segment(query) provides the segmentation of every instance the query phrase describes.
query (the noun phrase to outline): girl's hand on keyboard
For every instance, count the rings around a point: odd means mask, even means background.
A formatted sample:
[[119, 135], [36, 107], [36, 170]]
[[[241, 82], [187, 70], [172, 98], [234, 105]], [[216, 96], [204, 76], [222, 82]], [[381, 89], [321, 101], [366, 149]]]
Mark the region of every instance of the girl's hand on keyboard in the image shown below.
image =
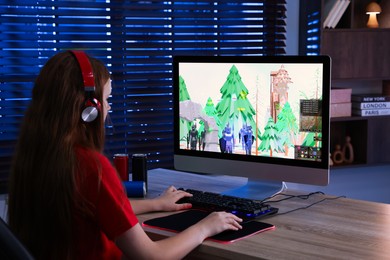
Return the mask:
[[177, 190], [174, 186], [170, 186], [164, 191], [165, 192], [155, 199], [157, 204], [159, 208], [158, 210], [161, 211], [177, 211], [182, 210], [189, 209], [193, 206], [189, 203], [176, 204], [176, 202], [185, 197], [192, 197], [192, 194], [189, 193], [182, 190]]

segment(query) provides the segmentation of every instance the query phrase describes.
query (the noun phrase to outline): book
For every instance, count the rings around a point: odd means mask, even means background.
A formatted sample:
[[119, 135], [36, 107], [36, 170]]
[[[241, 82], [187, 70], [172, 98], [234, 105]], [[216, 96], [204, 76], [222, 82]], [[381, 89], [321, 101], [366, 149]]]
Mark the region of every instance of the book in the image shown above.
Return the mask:
[[390, 101], [390, 96], [379, 94], [353, 94], [351, 97], [351, 101], [362, 102], [383, 102]]
[[324, 13], [327, 15], [326, 18], [323, 23], [323, 28], [330, 28], [330, 22], [333, 18], [337, 11], [337, 10], [341, 5], [341, 0], [327, 0], [324, 9], [325, 9]]
[[347, 9], [350, 2], [350, 0], [341, 0], [341, 3], [337, 9], [334, 16], [332, 18], [329, 22], [329, 28], [335, 28], [346, 10]]
[[353, 109], [352, 112], [353, 115], [365, 117], [363, 116], [379, 116], [390, 115], [390, 109], [369, 109], [361, 110]]
[[332, 104], [337, 103], [350, 103], [351, 101], [352, 88], [334, 88], [332, 89], [331, 90], [331, 100], [330, 100]]
[[351, 116], [351, 103], [349, 102], [345, 103], [334, 103], [330, 104], [330, 117], [334, 118], [335, 117], [347, 117]]
[[390, 101], [388, 102], [353, 102], [352, 104], [352, 108], [355, 109], [363, 109], [361, 110], [368, 109], [390, 109]]

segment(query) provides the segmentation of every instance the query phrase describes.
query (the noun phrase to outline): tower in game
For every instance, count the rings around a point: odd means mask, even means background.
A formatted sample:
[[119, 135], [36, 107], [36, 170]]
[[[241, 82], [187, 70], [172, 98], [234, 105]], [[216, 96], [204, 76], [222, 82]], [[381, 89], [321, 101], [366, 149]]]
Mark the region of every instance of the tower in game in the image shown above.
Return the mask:
[[271, 116], [276, 123], [277, 117], [286, 102], [288, 102], [288, 88], [289, 90], [288, 84], [292, 82], [290, 76], [282, 64], [280, 69], [276, 71], [271, 71], [270, 76], [271, 76], [270, 85], [270, 99]]

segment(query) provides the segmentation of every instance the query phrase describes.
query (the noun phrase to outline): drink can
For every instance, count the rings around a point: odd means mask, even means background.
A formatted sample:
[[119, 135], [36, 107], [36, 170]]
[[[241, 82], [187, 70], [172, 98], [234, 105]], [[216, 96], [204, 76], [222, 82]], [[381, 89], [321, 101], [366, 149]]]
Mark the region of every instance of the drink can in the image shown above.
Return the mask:
[[147, 155], [145, 154], [133, 154], [132, 157], [132, 180], [135, 181], [140, 181], [145, 182], [146, 188], [146, 192], [148, 188], [147, 181]]
[[114, 164], [117, 171], [122, 181], [129, 181], [129, 169], [128, 165], [129, 157], [127, 154], [115, 154], [114, 157]]
[[124, 181], [123, 184], [124, 185], [127, 196], [127, 197], [132, 198], [138, 198], [145, 197], [146, 195], [146, 189], [145, 182], [141, 181]]

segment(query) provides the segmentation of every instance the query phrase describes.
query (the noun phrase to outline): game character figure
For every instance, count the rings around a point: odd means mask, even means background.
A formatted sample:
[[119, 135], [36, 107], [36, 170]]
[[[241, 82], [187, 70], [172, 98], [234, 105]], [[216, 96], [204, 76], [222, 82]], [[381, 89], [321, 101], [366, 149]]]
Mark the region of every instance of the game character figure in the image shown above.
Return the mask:
[[246, 134], [244, 136], [245, 147], [246, 155], [251, 155], [251, 151], [253, 142], [254, 142], [254, 138], [252, 128], [251, 126], [248, 126], [246, 132]]
[[199, 150], [200, 150], [204, 151], [206, 143], [205, 142], [205, 131], [202, 131], [199, 138]]
[[221, 153], [224, 153], [226, 148], [226, 142], [224, 138], [225, 137], [221, 137], [219, 140], [219, 145]]
[[223, 138], [225, 142], [225, 148], [224, 152], [227, 153], [232, 153], [233, 147], [234, 137], [231, 128], [228, 123], [224, 130], [223, 131]]
[[243, 125], [239, 132], [239, 142], [241, 142], [242, 148], [244, 151], [245, 149], [245, 142], [244, 137], [246, 134], [247, 128], [246, 124], [243, 124]]
[[189, 133], [190, 145], [190, 149], [192, 150], [196, 150], [198, 141], [198, 129], [197, 131], [196, 126], [197, 125], [193, 124], [191, 129]]

